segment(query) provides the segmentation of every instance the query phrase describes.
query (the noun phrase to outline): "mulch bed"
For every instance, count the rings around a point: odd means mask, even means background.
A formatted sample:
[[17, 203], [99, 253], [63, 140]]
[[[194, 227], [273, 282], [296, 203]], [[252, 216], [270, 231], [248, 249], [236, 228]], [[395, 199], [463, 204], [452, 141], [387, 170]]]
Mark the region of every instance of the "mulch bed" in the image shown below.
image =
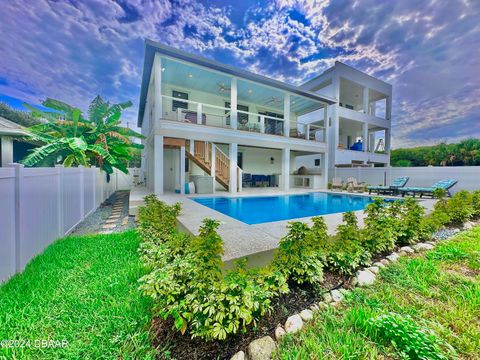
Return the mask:
[[230, 359], [235, 353], [241, 350], [245, 350], [250, 342], [261, 337], [268, 335], [274, 338], [274, 331], [278, 324], [284, 324], [288, 317], [305, 309], [322, 300], [323, 293], [345, 285], [347, 279], [336, 274], [325, 272], [322, 287], [323, 291], [315, 288], [310, 285], [303, 285], [289, 284], [290, 292], [272, 301], [272, 312], [260, 320], [255, 329], [251, 328], [245, 333], [236, 334], [223, 341], [213, 341], [207, 342], [201, 339], [191, 339], [188, 334], [182, 335], [173, 329], [173, 321], [160, 318], [153, 319], [154, 346], [160, 350], [159, 359], [200, 360]]

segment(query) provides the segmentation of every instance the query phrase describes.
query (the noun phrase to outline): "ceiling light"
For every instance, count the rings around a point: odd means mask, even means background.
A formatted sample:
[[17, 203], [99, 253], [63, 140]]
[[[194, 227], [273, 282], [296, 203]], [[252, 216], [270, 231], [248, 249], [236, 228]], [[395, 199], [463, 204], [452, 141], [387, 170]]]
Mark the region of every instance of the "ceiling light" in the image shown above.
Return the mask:
[[192, 74], [188, 74], [188, 77], [191, 78], [194, 76]]
[[165, 71], [165, 67], [162, 67], [161, 70], [163, 73]]
[[249, 95], [250, 94], [253, 92], [250, 88], [248, 91]]

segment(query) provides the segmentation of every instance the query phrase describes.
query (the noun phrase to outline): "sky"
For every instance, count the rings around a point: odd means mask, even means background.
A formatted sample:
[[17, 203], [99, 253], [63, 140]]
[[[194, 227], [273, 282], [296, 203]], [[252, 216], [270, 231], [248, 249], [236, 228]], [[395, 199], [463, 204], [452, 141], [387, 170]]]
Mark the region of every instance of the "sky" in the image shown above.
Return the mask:
[[5, 102], [12, 98], [37, 104], [47, 97], [56, 98], [86, 110], [90, 100], [99, 94], [111, 102], [131, 100], [135, 105], [124, 114], [123, 122], [134, 128], [136, 123], [144, 50], [144, 39], [149, 38], [180, 49], [293, 84], [298, 85], [331, 67], [336, 60], [343, 62], [393, 85], [392, 144], [395, 148], [438, 143], [444, 141], [453, 142], [470, 137], [480, 137], [480, 0], [358, 0], [354, 1], [336, 0], [304, 1], [283, 0], [262, 2], [248, 0], [212, 1], [180, 0], [174, 1], [124, 0], [2, 0], [0, 15], [0, 94]]

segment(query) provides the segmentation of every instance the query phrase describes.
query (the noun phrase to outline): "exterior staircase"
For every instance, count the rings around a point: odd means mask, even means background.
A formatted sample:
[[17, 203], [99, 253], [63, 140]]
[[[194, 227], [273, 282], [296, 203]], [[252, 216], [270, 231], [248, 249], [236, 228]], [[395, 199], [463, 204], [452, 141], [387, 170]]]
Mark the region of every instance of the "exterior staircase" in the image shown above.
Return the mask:
[[[193, 145], [194, 152], [186, 151], [187, 158], [191, 160], [205, 172], [212, 175], [212, 151], [213, 143], [202, 141], [194, 141], [194, 147]], [[227, 191], [229, 190], [230, 164], [230, 160], [228, 156], [215, 146], [215, 168], [215, 180], [224, 187]], [[237, 171], [238, 181], [241, 181], [241, 169], [237, 166]]]

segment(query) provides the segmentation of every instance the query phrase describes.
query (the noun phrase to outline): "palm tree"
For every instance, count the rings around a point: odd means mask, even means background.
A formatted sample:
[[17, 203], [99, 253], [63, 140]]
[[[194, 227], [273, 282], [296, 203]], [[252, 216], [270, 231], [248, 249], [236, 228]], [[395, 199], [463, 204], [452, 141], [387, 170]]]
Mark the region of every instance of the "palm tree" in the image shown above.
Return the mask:
[[27, 166], [35, 166], [41, 164], [52, 164], [61, 163], [66, 167], [82, 165], [86, 166], [93, 165], [98, 166], [109, 174], [116, 168], [128, 174], [126, 164], [132, 157], [132, 150], [136, 148], [141, 149], [143, 145], [133, 142], [132, 138], [143, 139], [142, 135], [126, 127], [121, 126], [121, 112], [132, 105], [131, 101], [111, 105], [98, 96], [91, 101], [88, 112], [88, 118], [85, 118], [80, 110], [60, 101], [48, 98], [41, 104], [53, 110], [52, 112], [44, 112], [25, 104], [26, 107], [30, 109], [33, 116], [43, 118], [46, 122], [29, 128], [32, 140], [39, 142], [41, 146], [35, 149], [21, 161]]

